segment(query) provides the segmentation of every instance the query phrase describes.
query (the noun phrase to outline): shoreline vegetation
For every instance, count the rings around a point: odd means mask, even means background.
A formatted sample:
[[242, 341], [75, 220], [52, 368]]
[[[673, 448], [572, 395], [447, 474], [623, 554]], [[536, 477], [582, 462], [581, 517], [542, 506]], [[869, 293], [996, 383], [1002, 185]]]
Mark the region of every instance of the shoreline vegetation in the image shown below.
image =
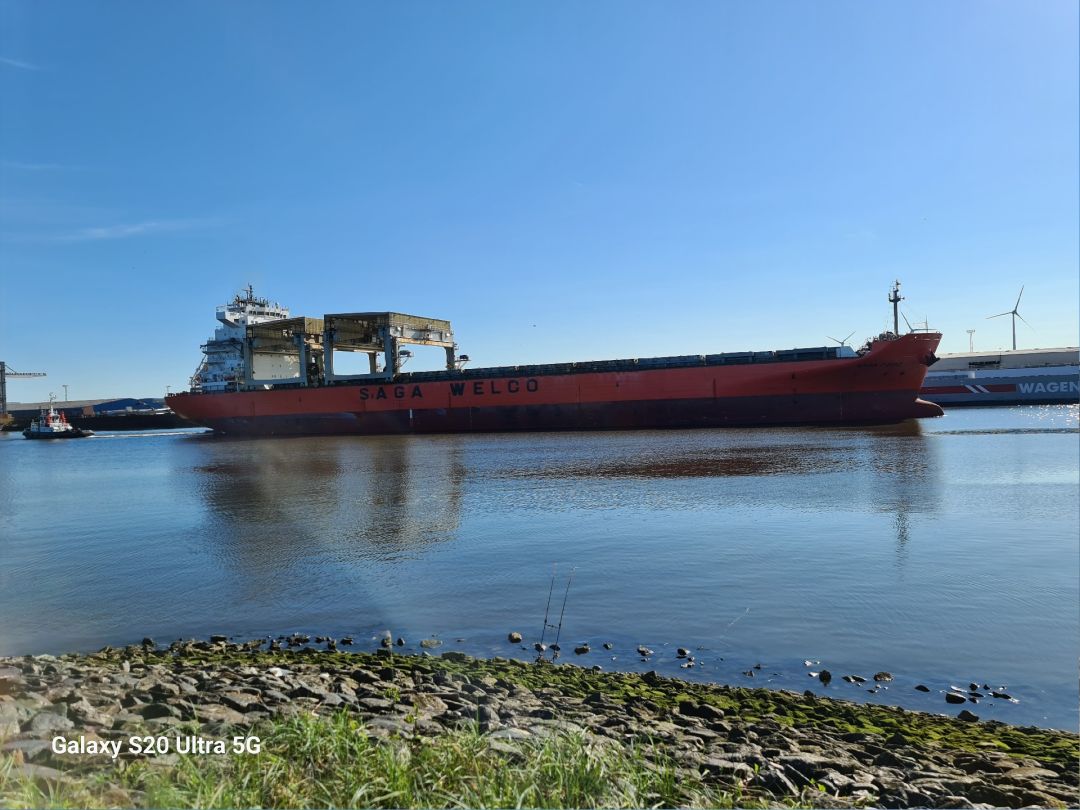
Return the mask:
[[599, 672], [569, 664], [472, 658], [459, 652], [400, 654], [388, 646], [373, 652], [264, 648], [265, 639], [236, 644], [218, 635], [209, 640], [106, 648], [94, 654], [0, 658], [0, 807], [294, 807], [317, 806], [398, 807], [631, 807], [654, 806], [747, 807], [792, 806], [837, 807], [1066, 807], [1080, 804], [1080, 736], [1067, 732], [937, 715], [785, 691], [695, 683], [648, 673]]

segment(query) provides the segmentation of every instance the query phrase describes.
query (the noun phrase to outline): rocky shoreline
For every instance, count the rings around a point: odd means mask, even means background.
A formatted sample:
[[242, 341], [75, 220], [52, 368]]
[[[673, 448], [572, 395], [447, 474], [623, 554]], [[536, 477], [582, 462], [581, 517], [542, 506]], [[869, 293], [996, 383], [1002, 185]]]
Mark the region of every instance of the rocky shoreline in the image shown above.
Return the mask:
[[[105, 779], [132, 759], [166, 770], [178, 762], [176, 751], [149, 757], [122, 744], [134, 735], [187, 735], [206, 740], [233, 739], [288, 717], [348, 713], [362, 720], [369, 736], [388, 741], [436, 737], [463, 725], [477, 725], [493, 749], [514, 756], [532, 741], [570, 733], [664, 757], [678, 767], [680, 778], [729, 787], [756, 801], [822, 806], [1057, 807], [1080, 805], [1080, 736], [1064, 732], [954, 718], [781, 691], [691, 683], [654, 674], [604, 673], [572, 665], [471, 658], [459, 652], [400, 654], [392, 644], [373, 653], [267, 647], [264, 639], [237, 644], [217, 635], [209, 641], [177, 642], [163, 649], [152, 642], [85, 655], [0, 657], [0, 802], [15, 783], [60, 786], [93, 777]], [[138, 805], [141, 797], [118, 786], [107, 803]], [[66, 753], [54, 751], [58, 736], [77, 745]]]

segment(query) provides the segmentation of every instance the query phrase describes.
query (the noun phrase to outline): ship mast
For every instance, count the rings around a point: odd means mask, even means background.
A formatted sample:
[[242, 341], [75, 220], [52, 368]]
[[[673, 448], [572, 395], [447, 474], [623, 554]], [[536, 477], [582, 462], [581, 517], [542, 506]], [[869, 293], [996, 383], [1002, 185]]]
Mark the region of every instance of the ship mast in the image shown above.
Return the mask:
[[898, 321], [899, 315], [898, 305], [903, 298], [900, 294], [900, 282], [896, 280], [892, 289], [889, 294], [888, 299], [893, 306], [894, 334], [899, 335]]

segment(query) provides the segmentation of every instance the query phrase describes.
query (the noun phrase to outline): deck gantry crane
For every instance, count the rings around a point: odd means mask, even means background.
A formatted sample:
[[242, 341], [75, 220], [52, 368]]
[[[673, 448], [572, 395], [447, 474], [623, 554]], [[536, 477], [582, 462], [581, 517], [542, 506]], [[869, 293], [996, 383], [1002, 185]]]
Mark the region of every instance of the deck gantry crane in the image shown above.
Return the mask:
[[47, 375], [43, 372], [17, 372], [10, 368], [4, 361], [0, 361], [0, 424], [8, 420], [7, 399], [6, 385], [8, 377], [17, 378], [26, 378], [43, 377]]

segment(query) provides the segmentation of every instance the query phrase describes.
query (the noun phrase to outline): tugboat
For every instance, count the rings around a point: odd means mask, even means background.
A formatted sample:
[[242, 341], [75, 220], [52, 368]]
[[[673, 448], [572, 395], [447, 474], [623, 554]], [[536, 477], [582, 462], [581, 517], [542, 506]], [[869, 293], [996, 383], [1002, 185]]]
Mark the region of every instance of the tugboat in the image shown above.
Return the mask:
[[30, 426], [23, 431], [24, 437], [30, 439], [54, 439], [81, 438], [93, 436], [93, 431], [76, 428], [69, 424], [63, 412], [57, 412], [50, 398], [50, 406], [47, 412], [42, 409], [40, 418], [31, 422]]

